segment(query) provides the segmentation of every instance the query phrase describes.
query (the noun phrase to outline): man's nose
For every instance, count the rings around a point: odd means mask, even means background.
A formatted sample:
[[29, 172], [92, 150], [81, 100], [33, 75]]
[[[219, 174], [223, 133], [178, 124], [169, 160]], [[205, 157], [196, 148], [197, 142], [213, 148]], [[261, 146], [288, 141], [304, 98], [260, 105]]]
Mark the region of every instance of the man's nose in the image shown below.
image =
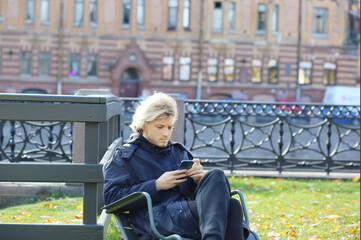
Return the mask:
[[171, 131], [172, 130], [170, 130], [166, 128], [162, 131], [163, 136], [169, 136]]

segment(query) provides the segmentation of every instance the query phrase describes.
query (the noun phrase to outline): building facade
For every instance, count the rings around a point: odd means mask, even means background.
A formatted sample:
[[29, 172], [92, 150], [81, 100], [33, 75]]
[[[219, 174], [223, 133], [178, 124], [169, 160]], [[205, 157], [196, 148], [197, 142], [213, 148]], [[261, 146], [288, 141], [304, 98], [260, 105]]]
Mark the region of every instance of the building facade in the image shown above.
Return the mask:
[[155, 0], [2, 0], [0, 4], [0, 92], [23, 92], [42, 91], [47, 93], [72, 94], [81, 88], [108, 89], [117, 96], [134, 97], [150, 94], [153, 90], [184, 94], [189, 98], [231, 98], [243, 100], [275, 100], [295, 98], [298, 90], [303, 97], [313, 101], [322, 101], [324, 89], [331, 85], [356, 86], [359, 82], [359, 55], [357, 42], [359, 38], [359, 5], [347, 0]]

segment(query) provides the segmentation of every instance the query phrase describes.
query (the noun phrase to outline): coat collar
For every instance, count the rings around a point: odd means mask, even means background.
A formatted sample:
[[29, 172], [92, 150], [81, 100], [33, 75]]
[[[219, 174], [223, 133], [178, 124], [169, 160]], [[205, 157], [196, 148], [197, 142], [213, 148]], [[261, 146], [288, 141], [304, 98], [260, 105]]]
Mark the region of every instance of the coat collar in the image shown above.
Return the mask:
[[144, 137], [140, 134], [138, 133], [134, 133], [136, 134], [132, 134], [129, 141], [127, 142], [130, 144], [135, 144], [144, 149], [151, 152], [162, 152], [170, 150], [170, 148], [173, 143], [171, 142], [170, 141], [166, 147], [159, 147], [155, 145], [150, 142]]

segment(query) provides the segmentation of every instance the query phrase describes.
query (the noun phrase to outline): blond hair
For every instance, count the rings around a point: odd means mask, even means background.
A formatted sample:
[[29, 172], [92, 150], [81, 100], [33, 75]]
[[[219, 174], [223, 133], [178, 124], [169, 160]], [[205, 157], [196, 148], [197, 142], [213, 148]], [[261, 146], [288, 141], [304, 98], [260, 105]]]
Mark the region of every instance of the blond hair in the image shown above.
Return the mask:
[[158, 118], [165, 118], [169, 116], [173, 116], [174, 118], [173, 123], [175, 123], [178, 117], [178, 110], [176, 101], [172, 97], [167, 94], [163, 93], [154, 93], [154, 94], [145, 99], [141, 104], [136, 110], [133, 116], [133, 120], [130, 126], [133, 132], [138, 133], [142, 133], [142, 130], [145, 124], [154, 120]]

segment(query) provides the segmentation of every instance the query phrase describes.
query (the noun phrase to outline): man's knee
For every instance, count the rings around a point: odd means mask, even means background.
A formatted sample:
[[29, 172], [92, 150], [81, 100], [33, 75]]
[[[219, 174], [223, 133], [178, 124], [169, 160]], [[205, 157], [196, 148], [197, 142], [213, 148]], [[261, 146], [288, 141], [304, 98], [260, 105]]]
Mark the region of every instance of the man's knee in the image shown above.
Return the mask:
[[209, 178], [222, 180], [226, 179], [226, 177], [223, 171], [224, 170], [218, 169], [214, 169], [210, 171], [206, 174], [206, 177], [210, 177]]

